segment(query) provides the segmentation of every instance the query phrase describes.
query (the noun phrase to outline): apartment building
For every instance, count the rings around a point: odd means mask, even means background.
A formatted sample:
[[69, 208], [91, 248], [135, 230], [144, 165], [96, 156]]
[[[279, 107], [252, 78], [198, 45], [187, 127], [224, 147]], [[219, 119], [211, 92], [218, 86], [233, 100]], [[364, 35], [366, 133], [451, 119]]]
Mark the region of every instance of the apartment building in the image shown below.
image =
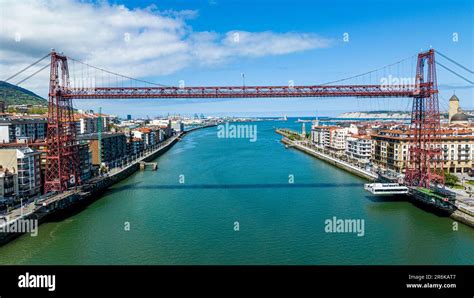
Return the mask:
[[347, 144], [346, 140], [349, 135], [357, 134], [358, 130], [356, 126], [352, 125], [348, 127], [332, 126], [321, 126], [317, 125], [312, 127], [311, 134], [311, 138], [314, 145], [320, 148], [328, 150], [338, 155], [341, 155], [345, 153]]
[[40, 157], [40, 153], [30, 148], [24, 148], [0, 149], [0, 164], [2, 167], [7, 169], [18, 176], [16, 176], [18, 188], [18, 197], [22, 198], [35, 196], [41, 193], [41, 180]]
[[92, 154], [89, 148], [89, 145], [87, 141], [83, 141], [78, 144], [79, 163], [80, 167], [80, 178], [82, 182], [86, 181], [91, 178], [92, 174]]
[[171, 129], [178, 133], [184, 131], [184, 123], [180, 120], [172, 120], [170, 125]]
[[12, 172], [5, 168], [0, 167], [0, 201], [1, 201], [0, 205], [5, 205], [13, 203], [15, 199], [18, 194], [18, 183], [17, 174]]
[[135, 130], [133, 130], [132, 133], [133, 137], [136, 138], [143, 140], [144, 147], [152, 146], [156, 144], [158, 141], [157, 142], [156, 132], [150, 128], [146, 127], [142, 127]]
[[130, 138], [127, 144], [128, 155], [132, 156], [141, 153], [144, 149], [144, 142], [142, 139], [138, 138]]
[[339, 129], [338, 128], [337, 126], [313, 126], [311, 132], [311, 138], [314, 145], [320, 148], [328, 147], [331, 142], [331, 130]]
[[90, 134], [98, 132], [99, 124], [99, 119], [102, 119], [102, 132], [107, 132], [111, 130], [109, 128], [111, 123], [117, 123], [117, 117], [112, 115], [102, 114], [99, 115], [92, 110], [86, 111], [81, 110], [79, 113], [75, 114], [74, 117], [76, 125], [77, 134]]
[[369, 163], [372, 155], [372, 142], [370, 136], [364, 135], [354, 135], [346, 137], [346, 155], [361, 165]]
[[[472, 170], [473, 166], [474, 148], [474, 131], [465, 129], [461, 130], [451, 129], [443, 129], [440, 133], [440, 143], [437, 147], [442, 149], [443, 168], [451, 173], [467, 173]], [[409, 138], [406, 131], [398, 130], [382, 130], [371, 136], [373, 141], [372, 146], [372, 163], [383, 169], [387, 169], [402, 173], [405, 169], [409, 154]]]
[[[121, 133], [112, 133], [102, 133], [101, 148], [101, 161], [107, 165], [112, 167], [117, 164], [121, 162], [126, 156], [127, 152], [127, 145], [126, 138], [125, 134]], [[99, 166], [99, 148], [98, 133], [92, 134], [86, 134], [78, 136], [78, 140], [83, 141], [87, 141], [91, 152], [92, 158], [92, 165]]]
[[9, 117], [0, 118], [0, 142], [3, 143], [28, 142], [32, 142], [36, 140], [43, 140], [46, 138], [47, 126], [47, 120], [44, 118], [27, 118]]
[[97, 133], [98, 131], [98, 118], [92, 115], [83, 114], [75, 115], [75, 117], [77, 134], [86, 134]]

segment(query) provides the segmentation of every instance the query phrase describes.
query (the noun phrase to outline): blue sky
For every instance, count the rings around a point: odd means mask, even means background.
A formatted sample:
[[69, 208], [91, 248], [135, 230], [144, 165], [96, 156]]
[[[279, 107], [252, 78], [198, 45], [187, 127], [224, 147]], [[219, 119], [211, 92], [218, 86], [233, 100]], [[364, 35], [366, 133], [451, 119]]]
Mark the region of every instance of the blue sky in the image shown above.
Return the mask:
[[[287, 85], [289, 80], [293, 80], [295, 85], [316, 84], [334, 80], [371, 70], [414, 55], [422, 49], [426, 50], [431, 46], [473, 70], [473, 63], [473, 1], [263, 1], [224, 1], [220, 0], [200, 1], [150, 1], [109, 1], [109, 6], [123, 5], [126, 10], [146, 9], [152, 5], [154, 13], [167, 16], [185, 15], [181, 24], [186, 32], [180, 38], [194, 41], [196, 33], [210, 32], [220, 36], [236, 31], [257, 34], [254, 38], [268, 38], [257, 33], [266, 32], [271, 35], [272, 40], [284, 39], [291, 35], [299, 36], [307, 34], [309, 39], [320, 39], [328, 43], [323, 46], [319, 43], [313, 44], [306, 49], [295, 47], [288, 50], [286, 54], [271, 52], [259, 54], [221, 54], [219, 63], [210, 63], [206, 59], [198, 63], [188, 62], [190, 58], [178, 66], [167, 60], [170, 71], [161, 70], [158, 75], [148, 72], [138, 75], [151, 81], [169, 85], [177, 85], [179, 80], [184, 80], [187, 86], [206, 85], [242, 85], [241, 73], [245, 73], [246, 85]], [[75, 102], [78, 108], [96, 108], [101, 105], [104, 111], [121, 115], [148, 116], [171, 113], [191, 114], [195, 113], [239, 115], [292, 116], [315, 115], [334, 115], [346, 111], [389, 109], [410, 109], [410, 99], [364, 99], [346, 98], [324, 99], [307, 98], [303, 99], [283, 99], [263, 100], [259, 99], [223, 100], [168, 100], [164, 101], [152, 100], [89, 101]], [[438, 67], [438, 79], [441, 110], [447, 110], [447, 101], [455, 90], [464, 109], [474, 109], [473, 88], [462, 88], [469, 84]], [[101, 67], [101, 59], [84, 55], [83, 59]], [[402, 73], [409, 75], [411, 59], [402, 68]], [[343, 42], [344, 33], [349, 33], [349, 42]], [[222, 44], [224, 39], [218, 39], [214, 45]], [[459, 41], [452, 41], [456, 32]], [[102, 5], [87, 2], [83, 5]], [[446, 65], [446, 61], [438, 57], [439, 61]], [[110, 62], [110, 68], [118, 67]], [[104, 58], [103, 63], [108, 66]]]

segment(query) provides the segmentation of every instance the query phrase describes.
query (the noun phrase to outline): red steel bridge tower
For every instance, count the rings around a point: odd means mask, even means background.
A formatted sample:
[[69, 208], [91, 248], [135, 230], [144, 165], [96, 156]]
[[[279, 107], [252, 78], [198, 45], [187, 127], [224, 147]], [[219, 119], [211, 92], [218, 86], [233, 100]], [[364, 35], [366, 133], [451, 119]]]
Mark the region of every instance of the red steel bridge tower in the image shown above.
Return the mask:
[[[420, 186], [429, 188], [431, 183], [445, 184], [441, 158], [440, 137], [440, 120], [435, 62], [435, 52], [433, 49], [418, 54], [415, 84], [406, 83], [386, 86], [381, 84], [337, 85], [283, 86], [227, 86], [195, 87], [154, 86], [144, 87], [127, 87], [93, 86], [93, 88], [80, 88], [69, 84], [68, 58], [53, 51], [51, 53], [51, 64], [47, 140], [47, 158], [45, 178], [45, 192], [54, 191], [63, 191], [72, 186], [80, 184], [78, 151], [72, 99], [163, 98], [253, 98], [286, 97], [404, 97], [414, 98], [410, 128], [408, 132], [410, 143], [405, 182], [408, 186]], [[130, 78], [87, 65], [95, 69], [130, 79]]]
[[79, 168], [79, 159], [78, 148], [76, 138], [76, 129], [71, 98], [63, 96], [69, 86], [69, 75], [67, 57], [59, 54], [53, 50], [50, 55], [51, 59], [48, 113], [47, 140], [46, 142], [47, 150], [44, 188], [44, 192], [56, 191], [61, 192], [80, 183]]
[[444, 177], [442, 155], [440, 140], [441, 135], [439, 106], [435, 62], [435, 51], [432, 49], [418, 55], [416, 74], [416, 84], [414, 94], [409, 138], [411, 138], [408, 161], [406, 169], [405, 183], [409, 186], [418, 186], [429, 188], [431, 183], [444, 185]]

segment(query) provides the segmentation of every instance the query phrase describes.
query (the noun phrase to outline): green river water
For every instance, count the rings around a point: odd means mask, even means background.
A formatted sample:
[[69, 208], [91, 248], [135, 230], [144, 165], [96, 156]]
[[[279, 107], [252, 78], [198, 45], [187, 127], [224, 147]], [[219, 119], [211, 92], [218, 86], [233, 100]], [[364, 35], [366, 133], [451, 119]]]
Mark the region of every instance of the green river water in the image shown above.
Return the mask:
[[[38, 237], [24, 235], [0, 248], [0, 264], [474, 264], [474, 230], [461, 224], [458, 231], [453, 231], [453, 220], [423, 210], [406, 201], [384, 200], [371, 197], [363, 189], [364, 180], [325, 163], [294, 149], [287, 149], [278, 141], [282, 138], [274, 132], [275, 127], [301, 127], [291, 119], [287, 122], [269, 121], [249, 124], [258, 126], [256, 142], [245, 139], [218, 138], [216, 126], [190, 133], [157, 160], [159, 167], [158, 171], [140, 171], [110, 189], [98, 200], [79, 213], [59, 222], [52, 222], [40, 225]], [[355, 233], [325, 233], [325, 220], [335, 217], [341, 219], [364, 219], [364, 235], [360, 237]], [[295, 183], [289, 184], [289, 175], [293, 175]], [[234, 230], [235, 222], [239, 222], [239, 231]], [[185, 179], [180, 185], [180, 177]]]

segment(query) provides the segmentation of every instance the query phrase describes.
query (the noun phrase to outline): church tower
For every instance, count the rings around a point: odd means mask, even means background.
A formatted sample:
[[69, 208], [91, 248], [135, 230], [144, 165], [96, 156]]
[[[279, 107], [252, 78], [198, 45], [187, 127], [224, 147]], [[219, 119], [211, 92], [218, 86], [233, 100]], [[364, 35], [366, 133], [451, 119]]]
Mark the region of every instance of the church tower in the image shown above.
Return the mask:
[[455, 95], [451, 95], [453, 96], [449, 99], [448, 119], [450, 123], [452, 118], [456, 113], [457, 115], [459, 108], [459, 100], [457, 96]]

